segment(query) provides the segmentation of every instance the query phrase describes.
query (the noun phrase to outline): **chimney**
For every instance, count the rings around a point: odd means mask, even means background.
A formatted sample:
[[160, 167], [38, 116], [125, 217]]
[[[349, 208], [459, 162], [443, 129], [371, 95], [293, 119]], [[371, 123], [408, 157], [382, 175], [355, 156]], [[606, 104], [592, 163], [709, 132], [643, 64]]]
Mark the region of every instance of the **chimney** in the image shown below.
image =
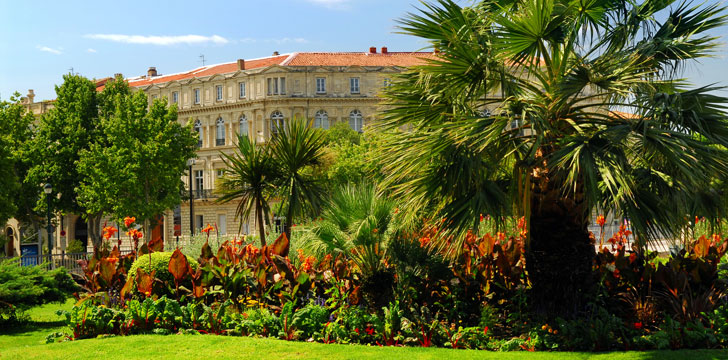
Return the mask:
[[386, 46], [385, 46], [381, 48], [381, 53], [383, 54], [387, 54], [388, 52], [388, 50]]
[[274, 51], [272, 55], [274, 56], [278, 56], [281, 54], [277, 51]]
[[148, 77], [152, 77], [157, 76], [157, 71], [155, 67], [149, 67], [147, 74]]
[[238, 70], [245, 70], [245, 63], [244, 59], [238, 59], [237, 62], [237, 66]]
[[34, 101], [34, 91], [33, 89], [29, 89], [27, 94], [28, 102], [32, 104]]
[[369, 53], [372, 54], [376, 54], [377, 52], [377, 51], [376, 47], [370, 47], [369, 49]]

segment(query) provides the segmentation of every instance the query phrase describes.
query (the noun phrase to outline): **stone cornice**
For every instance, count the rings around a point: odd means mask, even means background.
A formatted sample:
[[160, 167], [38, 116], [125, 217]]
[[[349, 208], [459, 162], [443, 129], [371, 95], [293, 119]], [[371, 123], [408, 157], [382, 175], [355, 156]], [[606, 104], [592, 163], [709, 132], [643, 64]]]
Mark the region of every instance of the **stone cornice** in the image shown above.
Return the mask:
[[193, 108], [177, 110], [179, 115], [191, 115], [212, 112], [232, 111], [246, 109], [260, 105], [266, 106], [271, 105], [306, 106], [312, 103], [333, 102], [341, 103], [342, 102], [364, 102], [379, 103], [382, 99], [378, 97], [283, 97], [275, 99], [270, 98], [248, 101], [223, 104], [217, 104], [206, 106], [194, 106]]

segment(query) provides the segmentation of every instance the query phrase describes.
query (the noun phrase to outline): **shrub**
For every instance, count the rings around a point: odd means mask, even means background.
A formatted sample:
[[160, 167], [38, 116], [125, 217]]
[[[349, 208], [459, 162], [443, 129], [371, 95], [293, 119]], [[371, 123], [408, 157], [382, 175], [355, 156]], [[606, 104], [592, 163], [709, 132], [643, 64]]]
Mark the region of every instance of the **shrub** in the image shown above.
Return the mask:
[[87, 249], [83, 246], [83, 242], [80, 241], [80, 240], [74, 239], [69, 242], [67, 247], [66, 248], [66, 253], [85, 253]]
[[[172, 254], [171, 252], [155, 252], [151, 254], [151, 262], [150, 259], [150, 255], [148, 254], [143, 255], [134, 261], [129, 270], [128, 275], [128, 281], [132, 281], [134, 285], [133, 289], [136, 291], [136, 279], [137, 269], [140, 268], [147, 273], [150, 273], [153, 269], [155, 272], [155, 277], [165, 284], [174, 286], [174, 278], [168, 269], [169, 264]], [[189, 256], [186, 256], [188, 262], [193, 271], [196, 271], [198, 265], [197, 261]], [[168, 289], [161, 291], [165, 294], [169, 293]], [[160, 296], [164, 294], [156, 294]]]
[[63, 302], [74, 292], [78, 290], [77, 286], [64, 268], [60, 268], [50, 271], [45, 270], [39, 266], [20, 266], [18, 258], [4, 261], [0, 261], [0, 323], [17, 319], [18, 314], [34, 306], [55, 302]]

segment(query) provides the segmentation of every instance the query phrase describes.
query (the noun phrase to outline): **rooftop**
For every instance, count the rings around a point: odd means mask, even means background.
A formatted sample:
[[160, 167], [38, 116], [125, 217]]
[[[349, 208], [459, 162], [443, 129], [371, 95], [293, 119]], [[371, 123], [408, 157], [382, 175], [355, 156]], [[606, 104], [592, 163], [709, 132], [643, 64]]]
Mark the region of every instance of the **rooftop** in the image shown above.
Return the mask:
[[[408, 67], [423, 64], [428, 59], [434, 59], [435, 54], [431, 52], [388, 52], [384, 47], [380, 53], [373, 48], [368, 52], [297, 52], [288, 54], [274, 55], [269, 57], [232, 62], [205, 66], [179, 73], [155, 76], [143, 76], [127, 79], [131, 87], [137, 87], [174, 81], [214, 75], [236, 73], [241, 67], [245, 70], [259, 69], [275, 65], [286, 67], [291, 66], [389, 66]], [[103, 79], [97, 83], [97, 90], [102, 90], [107, 79]]]

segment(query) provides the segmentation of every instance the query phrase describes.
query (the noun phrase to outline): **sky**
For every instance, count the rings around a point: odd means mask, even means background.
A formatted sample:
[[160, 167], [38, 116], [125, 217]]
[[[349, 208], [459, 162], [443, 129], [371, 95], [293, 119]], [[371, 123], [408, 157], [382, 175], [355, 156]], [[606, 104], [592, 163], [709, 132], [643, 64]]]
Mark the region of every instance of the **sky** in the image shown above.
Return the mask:
[[[418, 51], [427, 45], [420, 39], [396, 33], [396, 21], [422, 5], [418, 0], [308, 0], [170, 1], [157, 0], [137, 1], [26, 1], [0, 0], [0, 99], [7, 100], [15, 90], [25, 95], [28, 89], [34, 89], [36, 101], [55, 98], [54, 85], [62, 83], [62, 75], [72, 71], [90, 78], [104, 78], [120, 72], [126, 77], [145, 75], [149, 66], [155, 66], [159, 74], [168, 74], [189, 70], [202, 65], [202, 54], [207, 65], [269, 56], [275, 51], [282, 53], [301, 51], [367, 51], [370, 46], [387, 46], [390, 51]], [[689, 65], [684, 76], [700, 86], [719, 81], [728, 86], [728, 48], [724, 45], [715, 58]], [[728, 42], [728, 29], [724, 28], [713, 33], [724, 38], [723, 43]], [[473, 1], [461, 0], [465, 6]]]

